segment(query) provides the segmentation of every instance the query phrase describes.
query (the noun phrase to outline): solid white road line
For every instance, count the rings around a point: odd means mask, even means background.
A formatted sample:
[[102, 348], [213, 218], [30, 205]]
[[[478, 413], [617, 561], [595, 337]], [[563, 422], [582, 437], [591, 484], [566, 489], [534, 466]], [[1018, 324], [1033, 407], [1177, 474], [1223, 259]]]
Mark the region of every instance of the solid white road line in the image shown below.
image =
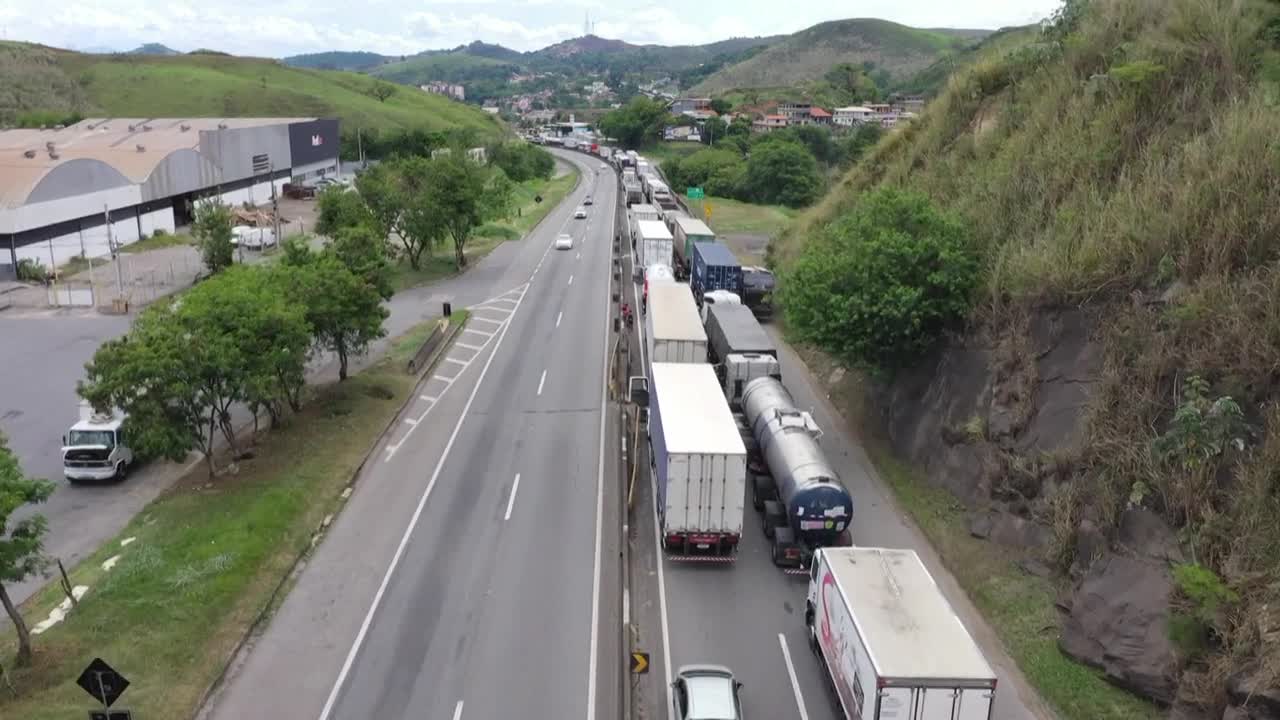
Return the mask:
[[509, 499], [504, 517], [504, 520], [510, 520], [521, 476], [518, 472], [515, 476]]
[[453, 715], [452, 720], [457, 720], [461, 717], [464, 704], [463, 700], [459, 700], [456, 706]]
[[541, 376], [537, 391], [537, 395], [541, 396], [544, 385], [546, 377], [547, 371], [544, 369]]
[[630, 607], [629, 588], [624, 586], [623, 591], [623, 602], [622, 621], [624, 626], [629, 625], [630, 623]]
[[558, 313], [555, 326], [559, 327], [562, 317], [562, 311]]
[[784, 634], [779, 633], [778, 636], [786, 667], [790, 682], [792, 686], [800, 720], [808, 720], [808, 716], [789, 651], [788, 645]]
[[[512, 323], [507, 322], [499, 333], [494, 347], [482, 368], [430, 478], [377, 590], [321, 712], [318, 720], [329, 720], [343, 686], [367, 635], [372, 622], [391, 579], [406, 549], [412, 534], [421, 516], [427, 501], [440, 475], [463, 424], [489, 370]], [[455, 715], [455, 719], [460, 714], [463, 701], [459, 701]], [[517, 312], [524, 297], [523, 293], [513, 313]]]
[[[596, 720], [596, 685], [598, 670], [598, 632], [599, 626], [604, 489], [605, 444], [608, 388], [610, 301], [610, 283], [606, 282], [604, 305], [606, 309], [604, 315], [601, 390], [597, 484], [596, 532], [592, 591], [592, 608], [590, 634], [589, 667], [586, 720]], [[610, 234], [613, 234], [617, 211], [610, 213]]]

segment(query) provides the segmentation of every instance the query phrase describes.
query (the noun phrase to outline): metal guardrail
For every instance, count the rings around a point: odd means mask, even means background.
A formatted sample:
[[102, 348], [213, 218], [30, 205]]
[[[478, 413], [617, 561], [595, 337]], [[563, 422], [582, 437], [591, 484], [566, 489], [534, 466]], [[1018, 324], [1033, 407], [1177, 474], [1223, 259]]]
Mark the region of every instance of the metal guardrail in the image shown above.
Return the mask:
[[421, 369], [444, 340], [450, 321], [446, 318], [439, 321], [415, 354], [407, 364], [407, 371], [411, 374], [415, 374]]

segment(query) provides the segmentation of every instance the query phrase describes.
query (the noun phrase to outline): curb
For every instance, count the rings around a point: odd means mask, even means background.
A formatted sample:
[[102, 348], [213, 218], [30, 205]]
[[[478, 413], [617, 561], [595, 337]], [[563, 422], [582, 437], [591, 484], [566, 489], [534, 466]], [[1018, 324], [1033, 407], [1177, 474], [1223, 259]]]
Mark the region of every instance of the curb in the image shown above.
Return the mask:
[[[401, 416], [417, 396], [417, 392], [410, 392], [364, 455], [338, 496], [339, 502], [333, 511], [324, 518], [276, 584], [267, 600], [246, 629], [227, 658], [218, 674], [202, 694], [194, 712], [194, 718], [205, 717], [210, 699], [221, 689], [232, 667], [246, 646], [277, 608], [285, 589], [294, 578], [300, 567], [318, 545], [332, 521], [343, 510], [369, 459], [384, 443], [390, 431], [398, 425]], [[415, 388], [425, 374], [434, 368], [466, 323], [450, 323], [443, 339], [415, 376]]]

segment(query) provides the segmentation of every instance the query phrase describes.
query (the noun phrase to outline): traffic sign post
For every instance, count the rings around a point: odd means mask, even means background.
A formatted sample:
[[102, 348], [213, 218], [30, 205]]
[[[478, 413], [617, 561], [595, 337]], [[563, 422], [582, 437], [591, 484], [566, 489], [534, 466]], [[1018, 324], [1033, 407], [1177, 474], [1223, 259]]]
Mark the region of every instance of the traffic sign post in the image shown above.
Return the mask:
[[703, 209], [705, 217], [709, 219], [712, 214], [712, 206], [708, 203], [703, 203]]
[[649, 667], [649, 654], [645, 652], [637, 652], [630, 653], [630, 662], [631, 672], [635, 674], [647, 674]]
[[701, 199], [705, 197], [704, 189], [700, 187], [687, 187], [687, 199]]
[[[108, 710], [125, 691], [130, 684], [128, 680], [100, 658], [95, 658], [78, 677], [77, 684]], [[106, 720], [128, 720], [129, 715], [128, 711], [118, 711], [114, 713], [102, 713], [98, 711], [91, 711], [90, 718], [102, 718]]]

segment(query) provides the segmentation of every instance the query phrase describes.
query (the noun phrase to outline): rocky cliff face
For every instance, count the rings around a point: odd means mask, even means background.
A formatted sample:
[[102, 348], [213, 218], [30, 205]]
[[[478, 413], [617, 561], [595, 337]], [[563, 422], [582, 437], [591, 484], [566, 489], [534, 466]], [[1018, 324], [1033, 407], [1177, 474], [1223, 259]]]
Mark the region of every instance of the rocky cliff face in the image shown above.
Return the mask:
[[[872, 391], [873, 406], [880, 412], [895, 452], [925, 471], [930, 482], [953, 493], [969, 510], [971, 534], [1022, 552], [1024, 570], [1060, 580], [1060, 650], [1070, 657], [1101, 670], [1113, 683], [1167, 706], [1180, 719], [1218, 717], [1180, 700], [1179, 681], [1186, 663], [1170, 638], [1169, 623], [1176, 597], [1171, 565], [1186, 561], [1174, 530], [1158, 514], [1133, 503], [1117, 517], [1104, 517], [1099, 504], [1078, 496], [1090, 407], [1104, 362], [1097, 321], [1088, 311], [1072, 308], [1043, 310], [970, 335], [939, 351], [928, 361]], [[1224, 720], [1280, 719], [1280, 691], [1266, 689], [1244, 674], [1231, 680]]]

